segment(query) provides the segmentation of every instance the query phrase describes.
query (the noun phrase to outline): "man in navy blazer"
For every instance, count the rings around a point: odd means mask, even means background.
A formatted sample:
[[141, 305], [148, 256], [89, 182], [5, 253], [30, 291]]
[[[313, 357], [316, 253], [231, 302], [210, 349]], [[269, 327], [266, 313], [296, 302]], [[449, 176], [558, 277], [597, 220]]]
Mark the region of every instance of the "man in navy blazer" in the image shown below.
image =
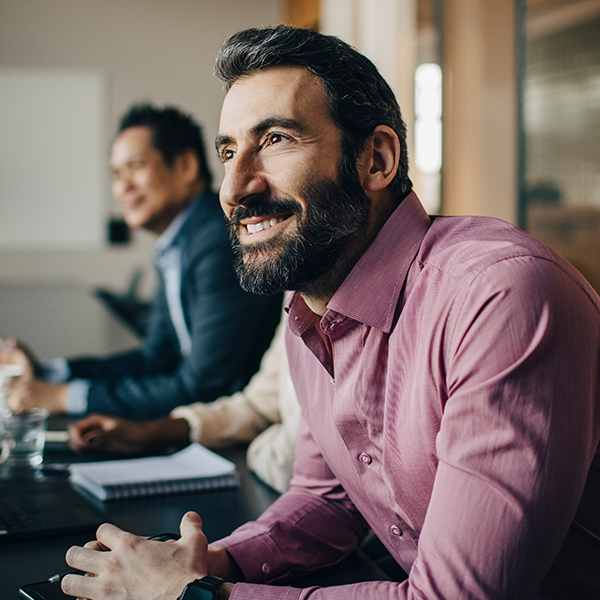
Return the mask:
[[146, 104], [134, 105], [122, 119], [111, 153], [112, 189], [130, 227], [146, 229], [158, 237], [153, 250], [159, 283], [145, 339], [140, 349], [103, 358], [54, 359], [45, 363], [39, 362], [24, 344], [16, 340], [4, 340], [0, 361], [21, 363], [26, 373], [12, 386], [9, 403], [13, 411], [39, 406], [54, 412], [77, 414], [96, 412], [145, 419], [167, 414], [176, 406], [199, 401], [210, 401], [243, 388], [258, 367], [262, 354], [269, 344], [280, 316], [281, 296], [258, 296], [242, 291], [235, 275], [229, 237], [217, 196], [211, 190], [212, 177], [207, 162], [200, 126], [189, 116], [172, 107], [159, 108]]

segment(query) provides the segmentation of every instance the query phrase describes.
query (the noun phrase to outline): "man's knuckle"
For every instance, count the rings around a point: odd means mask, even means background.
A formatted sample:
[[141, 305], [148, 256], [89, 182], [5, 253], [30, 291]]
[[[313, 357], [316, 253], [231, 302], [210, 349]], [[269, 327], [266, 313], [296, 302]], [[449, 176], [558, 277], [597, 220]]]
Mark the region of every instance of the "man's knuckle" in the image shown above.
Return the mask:
[[97, 530], [96, 533], [97, 538], [101, 537], [105, 532], [108, 529], [110, 529], [110, 524], [106, 523], [104, 523], [100, 525]]
[[106, 565], [107, 569], [112, 573], [118, 573], [122, 571], [122, 566], [121, 562], [117, 557], [113, 556], [112, 556], [108, 558]]

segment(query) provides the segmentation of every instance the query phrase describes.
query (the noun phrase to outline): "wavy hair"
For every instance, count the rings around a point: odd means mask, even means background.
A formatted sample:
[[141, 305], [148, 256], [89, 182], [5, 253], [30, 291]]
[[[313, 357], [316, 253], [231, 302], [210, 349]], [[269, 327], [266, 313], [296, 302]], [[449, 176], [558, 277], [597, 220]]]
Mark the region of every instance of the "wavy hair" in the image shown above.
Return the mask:
[[282, 25], [272, 27], [248, 29], [237, 33], [226, 40], [218, 52], [215, 65], [215, 75], [224, 85], [227, 90], [239, 79], [270, 68], [292, 66], [303, 67], [318, 77], [322, 81], [328, 96], [330, 114], [341, 131], [343, 156], [341, 168], [343, 174], [356, 180], [356, 162], [368, 138], [378, 125], [387, 125], [397, 134], [400, 141], [401, 149], [398, 172], [390, 185], [394, 197], [400, 202], [413, 188], [408, 173], [409, 169], [406, 140], [406, 126], [402, 118], [400, 108], [391, 88], [370, 60], [346, 43], [336, 37], [324, 35], [311, 30]]

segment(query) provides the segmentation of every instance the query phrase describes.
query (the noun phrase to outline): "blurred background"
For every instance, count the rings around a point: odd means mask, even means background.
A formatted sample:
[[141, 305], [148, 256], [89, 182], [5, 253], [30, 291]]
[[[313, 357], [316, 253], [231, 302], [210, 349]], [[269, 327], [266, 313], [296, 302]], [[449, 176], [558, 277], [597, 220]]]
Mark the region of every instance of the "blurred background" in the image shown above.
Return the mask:
[[[145, 101], [179, 106], [202, 122], [209, 150], [216, 133], [223, 92], [212, 76], [213, 59], [224, 38], [242, 28], [286, 22], [338, 35], [372, 58], [396, 91], [408, 125], [412, 175], [416, 190], [431, 213], [495, 215], [521, 226], [563, 254], [600, 290], [600, 0], [208, 0], [0, 0], [0, 299], [0, 333], [5, 333], [14, 312], [24, 315], [33, 310], [26, 299], [40, 286], [57, 290], [69, 285], [87, 289], [110, 287], [150, 297], [154, 286], [150, 235], [125, 230], [110, 192], [109, 151], [118, 119], [132, 102]], [[218, 184], [222, 169], [211, 152], [211, 161]]]

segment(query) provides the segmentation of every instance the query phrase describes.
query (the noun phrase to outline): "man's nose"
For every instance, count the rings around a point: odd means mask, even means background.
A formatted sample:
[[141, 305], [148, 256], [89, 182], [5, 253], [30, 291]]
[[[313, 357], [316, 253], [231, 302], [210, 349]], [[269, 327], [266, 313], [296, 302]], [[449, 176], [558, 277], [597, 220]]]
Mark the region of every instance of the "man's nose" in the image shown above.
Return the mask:
[[251, 201], [253, 197], [264, 194], [268, 186], [266, 177], [256, 160], [249, 157], [238, 156], [231, 161], [227, 166], [225, 176], [221, 185], [220, 192], [220, 199], [223, 210], [228, 214], [239, 205], [247, 203]]
[[113, 195], [118, 199], [133, 186], [133, 179], [129, 173], [123, 173], [114, 179], [112, 187], [113, 191]]

